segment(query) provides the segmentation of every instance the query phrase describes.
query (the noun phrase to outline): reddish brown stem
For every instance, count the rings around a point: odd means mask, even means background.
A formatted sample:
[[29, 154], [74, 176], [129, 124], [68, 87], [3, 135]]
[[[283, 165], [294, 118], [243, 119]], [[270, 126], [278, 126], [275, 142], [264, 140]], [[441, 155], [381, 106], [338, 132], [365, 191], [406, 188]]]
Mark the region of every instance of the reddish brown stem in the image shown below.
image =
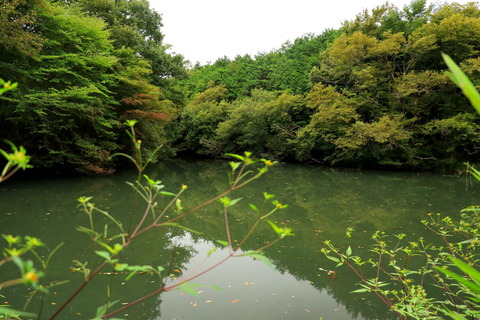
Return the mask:
[[156, 290], [136, 300], [125, 305], [120, 308], [109, 313], [103, 316], [102, 315], [102, 319], [108, 319], [108, 318], [145, 300], [162, 292], [169, 291], [181, 285], [182, 284], [192, 280], [199, 277], [204, 274], [216, 268], [229, 259], [233, 257], [233, 253], [230, 254], [212, 266], [197, 274], [193, 276], [183, 280], [173, 285], [167, 287], [163, 287]]
[[51, 320], [55, 319], [58, 315], [84, 288], [107, 264], [107, 262], [104, 262], [81, 284], [75, 291], [57, 310], [49, 319], [50, 320]]

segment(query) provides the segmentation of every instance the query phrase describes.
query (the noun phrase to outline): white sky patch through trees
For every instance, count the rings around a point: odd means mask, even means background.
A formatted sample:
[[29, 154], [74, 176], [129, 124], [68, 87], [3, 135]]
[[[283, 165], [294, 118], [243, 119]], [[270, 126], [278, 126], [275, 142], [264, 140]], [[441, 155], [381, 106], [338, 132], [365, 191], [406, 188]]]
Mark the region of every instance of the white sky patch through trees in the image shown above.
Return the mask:
[[[194, 65], [197, 61], [203, 64], [215, 61], [219, 58], [226, 56], [232, 59], [238, 55], [249, 54], [253, 56], [260, 52], [267, 52], [280, 47], [286, 41], [290, 41], [309, 33], [320, 34], [326, 29], [336, 29], [340, 27], [343, 21], [354, 19], [356, 15], [366, 9], [370, 10], [387, 2], [382, 0], [297, 0], [293, 1], [279, 0], [149, 0], [151, 7], [161, 14], [164, 26], [162, 30], [165, 35], [165, 43], [172, 45], [171, 51], [181, 54]], [[389, 2], [400, 8], [412, 2], [411, 0], [394, 0]], [[469, 0], [454, 1], [463, 4]]]

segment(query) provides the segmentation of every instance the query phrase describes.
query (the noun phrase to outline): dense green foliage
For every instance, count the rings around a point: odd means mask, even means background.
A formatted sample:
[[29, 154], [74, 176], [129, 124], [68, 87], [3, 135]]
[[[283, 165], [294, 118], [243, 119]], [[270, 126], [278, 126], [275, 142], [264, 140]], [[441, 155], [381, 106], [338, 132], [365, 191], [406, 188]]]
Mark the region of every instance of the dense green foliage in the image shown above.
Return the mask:
[[17, 0], [7, 2], [9, 11], [2, 14], [0, 22], [10, 30], [0, 41], [0, 73], [18, 81], [19, 89], [2, 97], [0, 101], [0, 136], [22, 144], [33, 154], [33, 161], [37, 167], [52, 167], [59, 164], [87, 171], [102, 172], [110, 167], [109, 159], [110, 153], [123, 149], [122, 123], [124, 119], [143, 119], [138, 134], [147, 142], [146, 146], [168, 145], [168, 126], [175, 114], [174, 104], [169, 97], [180, 102], [173, 82], [175, 76], [184, 77], [182, 56], [166, 54], [167, 47], [162, 43], [163, 36], [160, 31], [161, 22], [159, 14], [149, 9], [148, 1], [68, 1], [64, 3], [45, 0], [33, 2]]
[[[400, 9], [387, 4], [360, 14], [352, 21], [346, 21], [340, 31], [329, 31], [317, 37], [311, 36], [301, 38], [277, 51], [255, 57], [238, 57], [234, 60], [222, 59], [213, 64], [194, 69], [187, 83], [192, 93], [213, 90], [211, 82], [226, 89], [223, 99], [215, 102], [222, 110], [208, 126], [201, 115], [206, 105], [196, 106], [196, 98], [185, 108], [183, 118], [187, 149], [204, 154], [220, 154], [225, 151], [236, 152], [248, 148], [276, 157], [304, 161], [314, 160], [328, 165], [411, 167], [421, 168], [452, 167], [459, 163], [475, 159], [480, 141], [480, 124], [465, 98], [458, 94], [458, 88], [448, 80], [444, 73], [446, 67], [441, 57], [442, 52], [449, 54], [464, 69], [475, 84], [479, 84], [480, 12], [477, 4], [448, 4], [435, 8], [420, 0]], [[264, 90], [262, 97], [286, 97], [292, 94], [298, 95], [279, 111], [269, 102], [258, 100], [259, 89]], [[208, 137], [193, 145], [188, 136], [200, 137], [194, 132], [196, 122], [202, 122], [202, 134], [208, 131]], [[267, 113], [284, 112], [270, 119]]]
[[[326, 247], [322, 249], [327, 258], [337, 263], [337, 267], [347, 265], [360, 279], [359, 288], [351, 293], [373, 293], [400, 319], [418, 319], [441, 320], [443, 314], [457, 320], [476, 319], [480, 316], [480, 272], [476, 269], [479, 265], [478, 241], [479, 227], [479, 206], [471, 206], [461, 211], [461, 217], [458, 222], [448, 216], [443, 218], [438, 214], [428, 213], [429, 218], [421, 223], [441, 239], [440, 245], [436, 245], [434, 237], [428, 237], [428, 242], [424, 237], [406, 243], [407, 234], [396, 234], [389, 236], [382, 231], [376, 231], [372, 236], [373, 243], [369, 251], [379, 256], [373, 258], [355, 255], [350, 245], [344, 252], [335, 247], [329, 240], [325, 241]], [[480, 94], [468, 77], [447, 54], [442, 55], [450, 70], [446, 74], [462, 91], [475, 109], [480, 115]], [[363, 268], [365, 264], [370, 269], [376, 269], [376, 275], [372, 278], [366, 278]], [[468, 172], [480, 182], [480, 172], [468, 164]], [[452, 271], [451, 267], [458, 267], [465, 275], [460, 275]], [[347, 228], [346, 237], [352, 237], [353, 228]], [[429, 284], [433, 284], [434, 290], [430, 290]], [[435, 294], [442, 291], [440, 298]]]
[[425, 0], [418, 0], [401, 9], [388, 4], [360, 13], [353, 21], [345, 21], [339, 30], [327, 30], [319, 35], [304, 35], [270, 52], [220, 59], [211, 64], [186, 69], [182, 56], [168, 53], [169, 46], [163, 42], [161, 16], [149, 8], [148, 0], [35, 0], [9, 0], [0, 14], [0, 25], [5, 35], [0, 41], [0, 75], [19, 82], [19, 89], [0, 98], [0, 136], [28, 148], [37, 167], [50, 167], [61, 164], [83, 170], [101, 172], [111, 168], [110, 154], [125, 150], [122, 122], [127, 119], [141, 120], [137, 127], [137, 134], [150, 152], [158, 145], [163, 146], [160, 156], [171, 156], [177, 152], [213, 156], [249, 150], [277, 159], [316, 162], [329, 165], [410, 168], [455, 168], [457, 164], [475, 159], [479, 151], [480, 131], [478, 116], [472, 112], [466, 100], [444, 74], [446, 67], [440, 56], [442, 52], [452, 56], [477, 86], [480, 80], [480, 10], [477, 3], [428, 5]]
[[328, 30], [319, 35], [309, 34], [295, 39], [293, 43], [285, 42], [280, 49], [265, 53], [261, 53], [253, 58], [249, 55], [239, 56], [232, 60], [226, 57], [218, 60], [211, 65], [197, 66], [190, 72], [189, 79], [185, 83], [190, 94], [195, 94], [206, 90], [210, 81], [214, 81], [217, 84], [223, 84], [228, 90], [226, 98], [230, 101], [250, 95], [252, 89], [262, 89], [270, 91], [287, 90], [297, 94], [306, 92], [309, 88], [308, 74], [312, 68], [319, 65], [318, 57], [320, 52], [326, 49], [329, 44], [341, 33], [337, 30]]

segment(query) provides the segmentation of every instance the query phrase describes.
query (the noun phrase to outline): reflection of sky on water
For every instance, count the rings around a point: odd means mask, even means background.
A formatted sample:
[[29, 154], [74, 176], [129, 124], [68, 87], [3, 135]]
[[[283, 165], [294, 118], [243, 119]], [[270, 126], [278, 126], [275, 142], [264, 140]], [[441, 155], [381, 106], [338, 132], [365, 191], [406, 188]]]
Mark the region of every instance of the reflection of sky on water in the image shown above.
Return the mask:
[[[287, 273], [282, 274], [263, 263], [249, 257], [231, 258], [214, 270], [192, 281], [200, 293], [196, 296], [186, 293], [181, 290], [176, 290], [162, 294], [160, 307], [161, 319], [178, 320], [193, 320], [238, 319], [297, 319], [351, 320], [352, 316], [348, 312], [323, 290], [319, 292], [306, 281], [298, 281], [291, 275]], [[220, 260], [228, 254], [227, 250], [217, 250], [205, 261], [207, 254], [213, 247], [212, 243], [204, 241], [193, 243], [191, 238], [186, 237], [178, 240], [180, 245], [192, 245], [199, 254], [193, 257], [190, 261], [185, 275], [188, 276], [192, 273], [199, 272]], [[208, 286], [219, 286], [222, 290], [215, 289]]]

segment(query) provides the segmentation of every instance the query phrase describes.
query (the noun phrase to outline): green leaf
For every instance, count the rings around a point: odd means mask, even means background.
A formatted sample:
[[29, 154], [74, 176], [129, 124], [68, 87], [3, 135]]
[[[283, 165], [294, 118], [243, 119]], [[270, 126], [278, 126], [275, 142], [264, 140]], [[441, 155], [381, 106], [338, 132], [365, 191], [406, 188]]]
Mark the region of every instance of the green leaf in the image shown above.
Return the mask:
[[474, 283], [469, 281], [463, 277], [447, 269], [438, 267], [435, 266], [436, 269], [441, 272], [449, 276], [461, 284], [473, 291], [473, 292], [480, 293], [480, 286]]
[[212, 249], [207, 252], [207, 256], [209, 256], [215, 252], [216, 252], [217, 248], [218, 247], [213, 247]]
[[252, 251], [241, 254], [244, 256], [249, 256], [259, 260], [263, 262], [268, 266], [274, 270], [275, 270], [275, 268], [271, 261], [262, 253], [257, 251]]
[[120, 272], [123, 271], [128, 270], [126, 269], [130, 266], [128, 264], [124, 263], [118, 263], [116, 264], [115, 264], [114, 268], [115, 270]]
[[162, 191], [158, 193], [161, 195], [168, 196], [176, 196], [176, 194], [169, 192]]
[[251, 204], [249, 204], [250, 208], [252, 208], [254, 211], [259, 212], [259, 210], [255, 205]]
[[231, 206], [235, 205], [238, 201], [242, 200], [242, 198], [236, 198], [238, 199], [231, 200], [229, 204], [229, 206]]
[[469, 265], [459, 259], [449, 256], [449, 258], [455, 265], [472, 279], [476, 284], [480, 286], [480, 272], [476, 270], [476, 269]]
[[226, 153], [225, 156], [229, 156], [237, 159], [243, 162], [245, 161], [245, 158], [244, 157], [237, 154]]
[[350, 292], [351, 293], [358, 293], [369, 292], [372, 290], [365, 288], [360, 288], [362, 289], [358, 289]]
[[267, 200], [274, 198], [275, 196], [274, 194], [270, 194], [266, 192], [263, 192], [264, 198]]
[[268, 222], [277, 235], [281, 235], [283, 230], [274, 223], [272, 221], [268, 220]]
[[109, 307], [110, 307], [117, 303], [120, 300], [115, 300], [117, 301], [110, 302], [97, 308], [96, 315], [96, 317], [100, 317], [106, 314], [107, 311]]
[[456, 312], [449, 310], [440, 310], [443, 312], [451, 318], [451, 319], [456, 320], [466, 320], [468, 319], [464, 317]]
[[352, 250], [350, 246], [349, 246], [346, 251], [346, 255], [349, 256], [352, 254]]
[[197, 283], [195, 284], [190, 284], [190, 282], [186, 282], [178, 286], [178, 288], [193, 296], [198, 296], [199, 292], [198, 294], [197, 288], [201, 286], [202, 285]]
[[96, 249], [95, 253], [99, 256], [103, 258], [108, 261], [110, 261], [111, 260], [110, 255], [110, 253], [106, 251], [97, 251]]
[[127, 281], [136, 274], [140, 272], [151, 272], [155, 269], [151, 266], [149, 265], [145, 265], [143, 266], [130, 266], [126, 269], [133, 271], [125, 278], [125, 281]]
[[179, 197], [177, 200], [176, 198], [175, 204], [177, 212], [181, 212], [183, 209], [182, 205], [182, 201]]
[[338, 263], [339, 262], [341, 261], [337, 258], [332, 256], [330, 256], [326, 255], [327, 258], [333, 261]]
[[235, 172], [241, 164], [241, 162], [229, 162], [230, 165], [232, 169], [232, 172]]
[[36, 314], [20, 311], [14, 310], [10, 308], [6, 307], [0, 306], [0, 315], [17, 315], [23, 317], [36, 318], [37, 316]]
[[472, 83], [466, 75], [450, 57], [446, 54], [442, 53], [444, 59], [451, 72], [447, 72], [447, 74], [450, 78], [462, 91], [465, 95], [470, 101], [472, 105], [477, 111], [480, 115], [480, 94]]
[[228, 197], [227, 196], [220, 198], [218, 201], [223, 204], [224, 207], [229, 207], [234, 205], [239, 201], [243, 199], [241, 198], [239, 198], [232, 200]]
[[277, 234], [281, 239], [282, 239], [287, 236], [294, 236], [294, 233], [290, 232], [293, 231], [289, 228], [285, 227], [286, 228], [281, 228], [275, 225], [272, 221], [268, 220], [268, 222], [272, 228]]
[[217, 240], [216, 241], [216, 242], [225, 247], [229, 244], [228, 243], [227, 241]]

